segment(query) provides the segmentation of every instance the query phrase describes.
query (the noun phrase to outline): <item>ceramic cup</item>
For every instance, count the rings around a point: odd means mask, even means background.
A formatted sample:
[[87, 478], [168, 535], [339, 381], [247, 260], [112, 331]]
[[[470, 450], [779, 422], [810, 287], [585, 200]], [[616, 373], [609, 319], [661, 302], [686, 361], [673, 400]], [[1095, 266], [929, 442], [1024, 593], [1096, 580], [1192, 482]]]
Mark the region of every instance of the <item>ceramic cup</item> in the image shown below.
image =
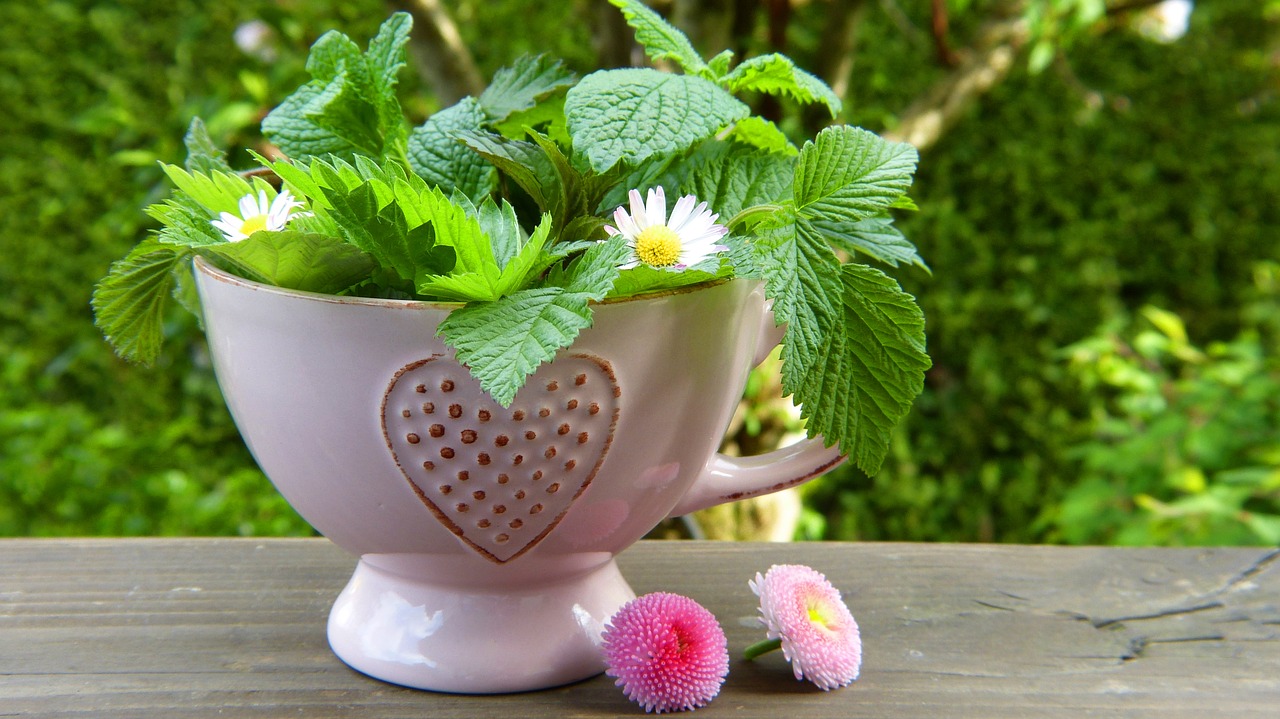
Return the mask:
[[596, 305], [593, 326], [532, 376], [509, 408], [494, 403], [436, 335], [437, 325], [458, 305], [337, 297], [286, 290], [249, 282], [196, 259], [195, 272], [215, 371], [236, 424], [261, 468], [301, 516], [337, 545], [359, 558], [355, 573], [331, 610], [327, 635], [336, 654], [356, 670], [393, 683], [436, 691], [486, 693], [532, 690], [581, 680], [604, 670], [599, 644], [603, 624], [633, 594], [613, 559], [666, 517], [790, 487], [819, 475], [842, 461], [838, 451], [812, 439], [759, 457], [731, 458], [717, 453], [749, 371], [778, 341], [759, 282], [737, 280]]

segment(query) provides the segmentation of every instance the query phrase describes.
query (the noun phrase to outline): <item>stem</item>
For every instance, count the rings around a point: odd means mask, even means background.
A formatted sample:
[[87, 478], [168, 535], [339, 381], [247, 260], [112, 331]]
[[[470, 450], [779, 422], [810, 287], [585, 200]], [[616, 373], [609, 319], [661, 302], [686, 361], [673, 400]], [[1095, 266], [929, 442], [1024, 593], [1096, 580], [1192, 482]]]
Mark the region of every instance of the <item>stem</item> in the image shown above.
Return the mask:
[[780, 648], [781, 646], [781, 638], [763, 640], [747, 647], [744, 651], [744, 658], [749, 661], [753, 660], [762, 655]]
[[749, 220], [753, 219], [758, 215], [765, 215], [774, 213], [782, 209], [781, 205], [771, 204], [762, 204], [743, 209], [727, 222], [728, 227], [732, 228]]

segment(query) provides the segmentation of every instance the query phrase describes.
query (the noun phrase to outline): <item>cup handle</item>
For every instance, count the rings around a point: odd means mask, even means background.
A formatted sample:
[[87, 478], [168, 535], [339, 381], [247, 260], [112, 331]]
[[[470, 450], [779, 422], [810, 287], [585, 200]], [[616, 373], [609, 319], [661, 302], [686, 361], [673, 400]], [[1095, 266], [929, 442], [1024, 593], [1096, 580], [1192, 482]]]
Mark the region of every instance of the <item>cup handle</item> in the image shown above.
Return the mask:
[[[667, 517], [675, 517], [728, 502], [769, 494], [801, 484], [822, 475], [842, 463], [846, 457], [839, 450], [838, 445], [825, 446], [825, 440], [820, 436], [802, 440], [789, 446], [751, 457], [732, 457], [719, 453], [715, 454], [702, 473]], [[761, 363], [782, 339], [784, 328], [775, 323], [772, 311], [766, 310], [762, 315], [755, 364]]]
[[748, 457], [732, 457], [717, 453], [688, 491], [668, 516], [675, 517], [724, 503], [772, 493], [804, 483], [821, 475], [841, 464], [846, 458], [836, 445], [825, 448], [823, 438], [815, 437], [760, 455]]

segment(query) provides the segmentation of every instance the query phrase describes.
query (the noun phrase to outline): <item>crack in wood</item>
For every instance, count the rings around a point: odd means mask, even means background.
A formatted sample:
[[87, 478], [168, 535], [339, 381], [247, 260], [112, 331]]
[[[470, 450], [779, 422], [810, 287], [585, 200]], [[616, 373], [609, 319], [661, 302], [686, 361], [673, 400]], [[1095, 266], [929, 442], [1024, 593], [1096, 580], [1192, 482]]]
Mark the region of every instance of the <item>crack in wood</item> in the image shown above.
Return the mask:
[[1085, 616], [1080, 617], [1091, 622], [1095, 628], [1101, 629], [1125, 622], [1156, 619], [1222, 608], [1223, 604], [1217, 600], [1196, 605], [1172, 608], [1165, 610], [1143, 614], [1131, 615], [1105, 619], [1095, 619]]

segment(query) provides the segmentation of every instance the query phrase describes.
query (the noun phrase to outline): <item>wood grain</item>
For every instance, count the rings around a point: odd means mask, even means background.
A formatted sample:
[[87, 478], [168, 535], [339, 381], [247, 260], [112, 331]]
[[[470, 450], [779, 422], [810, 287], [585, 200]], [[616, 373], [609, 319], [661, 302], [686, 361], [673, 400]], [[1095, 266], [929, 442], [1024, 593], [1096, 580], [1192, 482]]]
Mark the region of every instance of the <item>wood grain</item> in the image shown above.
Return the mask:
[[[717, 615], [730, 638], [731, 672], [722, 694], [698, 716], [775, 717], [1240, 717], [1280, 717], [1280, 551], [1267, 549], [1146, 549], [894, 544], [753, 544], [702, 542], [643, 542], [619, 560], [637, 592], [672, 591], [693, 597]], [[557, 717], [641, 716], [606, 676], [566, 687], [521, 695], [476, 698], [400, 689], [353, 672], [329, 652], [324, 633], [328, 609], [350, 574], [355, 561], [324, 540], [158, 539], [28, 540], [0, 540], [0, 716], [61, 717]], [[738, 658], [745, 647], [763, 636], [754, 623], [755, 603], [746, 581], [773, 563], [805, 563], [822, 571], [840, 588], [862, 629], [865, 658], [862, 679], [845, 689], [827, 693], [794, 679], [779, 653], [748, 663]]]

